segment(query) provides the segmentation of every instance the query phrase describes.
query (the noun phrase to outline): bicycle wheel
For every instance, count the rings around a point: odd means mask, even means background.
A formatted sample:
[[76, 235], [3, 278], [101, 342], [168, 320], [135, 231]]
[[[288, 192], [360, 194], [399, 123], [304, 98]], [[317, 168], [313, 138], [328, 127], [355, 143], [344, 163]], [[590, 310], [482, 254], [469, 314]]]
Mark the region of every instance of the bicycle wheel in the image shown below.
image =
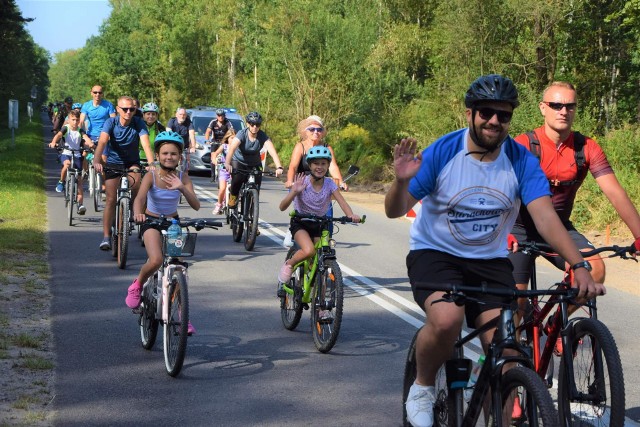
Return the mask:
[[154, 274], [147, 284], [143, 287], [142, 298], [140, 309], [140, 316], [139, 321], [142, 345], [144, 349], [149, 350], [154, 346], [156, 340], [159, 322], [156, 318], [156, 299], [153, 294], [157, 289], [157, 276]]
[[[303, 273], [302, 272], [304, 267], [300, 266], [293, 273], [288, 286], [294, 290], [293, 295], [287, 293], [285, 296], [280, 298], [281, 312], [281, 317], [283, 325], [287, 330], [294, 330], [298, 325], [301, 319], [303, 309], [302, 300]], [[297, 250], [297, 248], [291, 247], [287, 253], [286, 260], [290, 259]]]
[[88, 176], [89, 180], [88, 181], [88, 186], [89, 194], [92, 198], [93, 197], [95, 188], [95, 170], [91, 164], [88, 169]]
[[245, 203], [243, 211], [246, 225], [246, 231], [244, 241], [245, 250], [249, 251], [253, 250], [256, 241], [258, 230], [259, 208], [259, 197], [258, 190], [253, 188], [248, 190], [245, 196]]
[[[585, 318], [574, 323], [572, 329], [570, 337], [572, 356], [572, 366], [567, 365], [563, 355], [560, 362], [558, 393], [558, 402], [560, 417], [565, 425], [578, 426], [623, 426], [625, 417], [625, 393], [622, 367], [618, 350], [614, 339], [607, 327], [598, 320]], [[569, 401], [570, 387], [567, 381], [568, 369], [572, 369], [576, 387], [582, 398]]]
[[131, 213], [130, 208], [130, 201], [127, 197], [120, 200], [119, 207], [120, 215], [118, 216], [117, 229], [118, 240], [117, 255], [117, 261], [119, 269], [125, 269], [127, 261], [129, 237], [130, 225], [130, 217]]
[[67, 170], [67, 172], [64, 184], [64, 193], [65, 207], [68, 207], [70, 198], [69, 192], [70, 186], [70, 175]]
[[239, 199], [235, 212], [232, 211], [230, 214], [231, 225], [233, 241], [238, 243], [241, 239], [243, 234], [244, 228], [244, 221], [239, 220], [238, 217], [239, 217], [238, 212], [241, 208], [241, 204], [243, 203], [243, 199]]
[[330, 351], [337, 341], [340, 329], [342, 319], [344, 290], [341, 271], [336, 260], [325, 260], [325, 269], [323, 274], [318, 274], [314, 291], [312, 311], [311, 316], [312, 332], [314, 343], [319, 351], [323, 353]]
[[[501, 381], [501, 403], [502, 413], [498, 415], [503, 419], [502, 426], [520, 426], [524, 427], [545, 426], [558, 426], [558, 415], [552, 399], [544, 382], [533, 370], [519, 366], [508, 370], [503, 375]], [[517, 396], [522, 412], [518, 418], [513, 418], [514, 406], [514, 400]], [[495, 420], [496, 414], [491, 415]]]
[[76, 202], [77, 186], [76, 178], [75, 174], [68, 172], [69, 176], [68, 183], [68, 192], [69, 202], [67, 203], [68, 213], [68, 224], [69, 226], [73, 225], [73, 209]]
[[94, 207], [95, 212], [99, 212], [100, 205], [102, 192], [102, 175], [94, 171], [95, 176], [93, 197]]
[[176, 271], [171, 278], [167, 295], [169, 307], [167, 320], [164, 326], [164, 354], [166, 370], [169, 375], [174, 377], [178, 375], [182, 367], [186, 351], [188, 324], [188, 298], [187, 285], [185, 277], [181, 271]]
[[[433, 407], [434, 413], [434, 427], [454, 427], [456, 424], [454, 416], [455, 404], [457, 398], [463, 405], [462, 393], [462, 389], [449, 393], [447, 385], [445, 364], [438, 371], [436, 375], [435, 386], [435, 392], [436, 400]], [[417, 373], [416, 350], [416, 342], [420, 328], [414, 336], [410, 345], [406, 358], [403, 385], [402, 410], [403, 408], [403, 426], [408, 427], [412, 427], [407, 418], [406, 407], [406, 403], [410, 388], [414, 384]], [[460, 420], [462, 418], [464, 407], [461, 406]]]

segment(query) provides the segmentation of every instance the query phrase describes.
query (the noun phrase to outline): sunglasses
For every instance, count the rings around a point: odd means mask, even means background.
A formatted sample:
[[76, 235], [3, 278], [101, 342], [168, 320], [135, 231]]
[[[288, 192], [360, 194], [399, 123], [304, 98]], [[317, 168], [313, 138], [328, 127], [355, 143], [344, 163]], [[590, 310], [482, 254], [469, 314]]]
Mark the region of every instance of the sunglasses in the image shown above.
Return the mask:
[[576, 109], [577, 103], [569, 103], [549, 102], [543, 101], [543, 103], [547, 105], [552, 109], [556, 111], [561, 111], [564, 107], [568, 111], [572, 111]]
[[138, 108], [134, 107], [123, 107], [117, 106], [122, 110], [126, 113], [131, 112], [133, 112]]
[[262, 125], [259, 123], [249, 123], [249, 126], [255, 126], [259, 127]]
[[497, 114], [498, 121], [503, 124], [508, 123], [512, 120], [513, 112], [498, 110], [488, 107], [482, 107], [477, 110], [481, 119], [488, 121], [492, 119]]
[[309, 127], [305, 129], [312, 133], [316, 132], [321, 133], [324, 129], [325, 128], [319, 127]]
[[92, 91], [93, 94], [101, 94], [104, 92], [100, 91]]

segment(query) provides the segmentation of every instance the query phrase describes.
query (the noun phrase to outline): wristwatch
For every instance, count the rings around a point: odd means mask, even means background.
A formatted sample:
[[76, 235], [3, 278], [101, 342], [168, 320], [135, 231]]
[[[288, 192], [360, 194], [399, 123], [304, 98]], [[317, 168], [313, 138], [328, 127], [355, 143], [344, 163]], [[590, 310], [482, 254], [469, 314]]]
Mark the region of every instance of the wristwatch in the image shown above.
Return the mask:
[[583, 268], [587, 269], [588, 272], [592, 271], [592, 267], [590, 263], [587, 261], [583, 261], [575, 264], [570, 268], [575, 271], [575, 270], [579, 268]]

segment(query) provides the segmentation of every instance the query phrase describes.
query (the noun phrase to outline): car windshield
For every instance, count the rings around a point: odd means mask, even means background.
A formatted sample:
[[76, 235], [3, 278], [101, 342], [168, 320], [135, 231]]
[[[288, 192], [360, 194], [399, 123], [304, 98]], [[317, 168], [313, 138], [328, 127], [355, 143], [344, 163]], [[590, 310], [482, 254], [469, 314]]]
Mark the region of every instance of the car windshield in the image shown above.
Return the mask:
[[[193, 122], [194, 128], [196, 133], [200, 135], [204, 135], [208, 126], [211, 121], [216, 118], [208, 117], [197, 116], [193, 118]], [[237, 132], [243, 128], [244, 128], [244, 121], [237, 119], [229, 119], [234, 128], [235, 132]]]

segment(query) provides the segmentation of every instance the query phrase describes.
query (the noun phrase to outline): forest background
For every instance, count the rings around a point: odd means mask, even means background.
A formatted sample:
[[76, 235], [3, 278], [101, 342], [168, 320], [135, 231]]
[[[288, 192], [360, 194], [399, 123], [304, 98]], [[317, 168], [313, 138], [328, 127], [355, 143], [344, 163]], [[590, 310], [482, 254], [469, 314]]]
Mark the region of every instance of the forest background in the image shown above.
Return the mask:
[[[499, 0], [232, 0], [110, 0], [114, 11], [83, 48], [56, 53], [54, 57], [34, 43], [13, 0], [0, 1], [0, 108], [0, 117], [6, 117], [7, 99], [14, 98], [27, 102], [32, 85], [38, 85], [38, 102], [59, 101], [70, 95], [76, 100], [88, 101], [91, 86], [101, 84], [109, 101], [126, 94], [161, 105], [161, 120], [166, 121], [178, 106], [210, 105], [236, 108], [242, 114], [257, 109], [265, 118], [263, 128], [272, 139], [285, 163], [299, 138], [295, 131], [298, 121], [313, 113], [323, 117], [340, 165], [358, 164], [363, 170], [357, 180], [381, 189], [391, 178], [391, 148], [402, 136], [415, 136], [424, 148], [442, 134], [465, 126], [463, 96], [471, 81], [483, 74], [500, 73], [514, 80], [522, 98], [511, 125], [512, 136], [542, 125], [538, 106], [543, 88], [554, 79], [570, 81], [578, 88], [579, 106], [574, 128], [597, 139], [636, 206], [640, 204], [640, 125], [640, 0], [615, 1]], [[573, 219], [579, 227], [602, 231], [610, 224], [614, 233], [626, 233], [613, 209], [590, 176], [577, 201]]]

